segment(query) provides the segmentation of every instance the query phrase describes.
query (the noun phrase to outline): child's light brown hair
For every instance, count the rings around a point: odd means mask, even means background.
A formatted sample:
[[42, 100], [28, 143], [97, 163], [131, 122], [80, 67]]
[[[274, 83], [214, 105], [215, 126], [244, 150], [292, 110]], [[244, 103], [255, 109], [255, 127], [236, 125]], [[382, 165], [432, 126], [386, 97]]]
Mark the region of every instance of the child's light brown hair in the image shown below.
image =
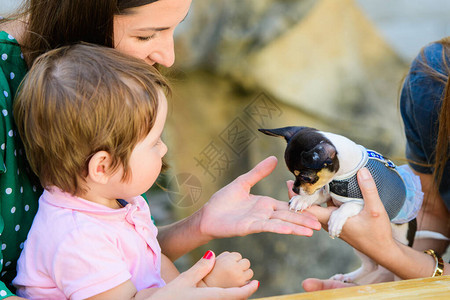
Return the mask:
[[128, 56], [110, 48], [85, 44], [77, 44], [50, 51], [39, 57], [24, 79], [14, 105], [14, 116], [30, 165], [39, 178], [43, 187], [57, 186], [64, 191], [76, 195], [84, 192], [82, 183], [88, 171], [87, 167], [91, 156], [99, 151], [105, 150], [112, 156], [111, 173], [121, 166], [125, 169], [123, 180], [127, 180], [130, 175], [128, 164], [131, 153], [136, 144], [147, 136], [154, 124], [158, 107], [158, 95], [162, 92], [170, 92], [169, 86], [163, 76], [153, 67], [147, 64], [142, 60]]

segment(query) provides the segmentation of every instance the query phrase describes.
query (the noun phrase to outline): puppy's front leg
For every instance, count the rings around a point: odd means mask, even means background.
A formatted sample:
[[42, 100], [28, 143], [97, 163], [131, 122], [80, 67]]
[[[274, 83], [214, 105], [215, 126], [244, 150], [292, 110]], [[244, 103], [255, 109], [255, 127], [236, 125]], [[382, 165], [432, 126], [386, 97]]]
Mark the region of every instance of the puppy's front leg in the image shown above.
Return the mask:
[[344, 203], [336, 210], [331, 214], [328, 224], [328, 230], [330, 237], [334, 238], [339, 236], [341, 232], [344, 225], [348, 218], [357, 215], [363, 208], [363, 203], [361, 202], [350, 201]]
[[330, 197], [329, 194], [324, 187], [323, 187], [310, 195], [305, 192], [301, 187], [300, 190], [300, 194], [293, 197], [291, 199], [289, 202], [290, 208], [292, 210], [299, 211], [303, 211], [303, 210], [308, 208], [315, 204], [319, 205], [326, 202]]

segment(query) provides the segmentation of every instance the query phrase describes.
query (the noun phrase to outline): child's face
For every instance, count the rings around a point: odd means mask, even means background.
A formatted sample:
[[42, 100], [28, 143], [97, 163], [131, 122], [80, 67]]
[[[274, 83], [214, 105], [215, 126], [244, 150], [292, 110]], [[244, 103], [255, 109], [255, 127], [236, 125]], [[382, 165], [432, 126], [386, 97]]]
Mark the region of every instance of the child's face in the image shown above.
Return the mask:
[[123, 170], [122, 168], [111, 177], [110, 186], [113, 188], [117, 198], [125, 198], [137, 196], [143, 194], [153, 185], [160, 173], [162, 165], [162, 159], [167, 151], [167, 146], [162, 142], [161, 137], [165, 124], [167, 112], [167, 100], [163, 92], [160, 92], [158, 110], [155, 123], [148, 135], [135, 146], [130, 157], [129, 163], [129, 167], [131, 171], [131, 177], [126, 181], [121, 181]]

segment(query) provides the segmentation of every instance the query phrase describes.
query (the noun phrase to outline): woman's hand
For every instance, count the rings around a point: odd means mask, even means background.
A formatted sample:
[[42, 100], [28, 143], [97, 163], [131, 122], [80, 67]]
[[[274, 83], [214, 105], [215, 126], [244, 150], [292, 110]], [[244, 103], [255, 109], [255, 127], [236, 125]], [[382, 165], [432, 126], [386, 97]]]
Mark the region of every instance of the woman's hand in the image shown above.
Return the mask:
[[197, 287], [202, 280], [210, 273], [214, 266], [215, 262], [215, 256], [213, 252], [212, 254], [199, 260], [195, 265], [188, 270], [182, 273], [164, 287], [159, 289], [148, 299], [157, 299], [175, 300], [179, 299], [190, 300], [204, 300], [215, 299], [219, 300], [224, 299], [246, 299], [252, 295], [257, 289], [259, 285], [258, 281], [254, 280], [241, 287], [226, 288], [208, 287]]
[[314, 230], [320, 230], [321, 226], [316, 217], [309, 213], [296, 213], [289, 210], [288, 203], [284, 201], [279, 201], [269, 197], [250, 194], [250, 189], [258, 182], [270, 174], [275, 168], [278, 160], [273, 156], [264, 160], [247, 173], [240, 176], [232, 182], [214, 194], [207, 204], [202, 208], [202, 213], [200, 225], [200, 229], [203, 234], [212, 238], [210, 239], [237, 236], [244, 236], [252, 233], [265, 232], [272, 232], [282, 234], [292, 234], [304, 236], [311, 236]]
[[[392, 232], [389, 218], [383, 205], [379, 197], [377, 189], [369, 171], [365, 167], [357, 173], [358, 183], [364, 198], [364, 208], [359, 214], [348, 219], [343, 228], [340, 238], [345, 241], [353, 247], [367, 255], [379, 263], [384, 262], [383, 258], [395, 253], [399, 248], [392, 236]], [[303, 288], [307, 291], [313, 291], [351, 286], [342, 282], [334, 280], [322, 280], [310, 278], [303, 281]], [[326, 224], [332, 212], [336, 207], [330, 206], [326, 208], [315, 206], [307, 210], [317, 216], [321, 223]]]
[[208, 202], [199, 210], [191, 216], [173, 224], [159, 228], [158, 238], [162, 250], [172, 261], [198, 247], [216, 238], [221, 238], [237, 236], [244, 236], [252, 233], [267, 232], [305, 236], [311, 236], [314, 230], [320, 230], [321, 226], [316, 217], [309, 212], [298, 213], [289, 210], [287, 201], [279, 201], [269, 197], [250, 194], [250, 189], [258, 182], [270, 174], [276, 166], [278, 160], [274, 157], [269, 157], [261, 162], [247, 173], [240, 176], [232, 182], [214, 194]]
[[[357, 173], [358, 182], [364, 199], [364, 208], [359, 214], [348, 219], [343, 228], [340, 238], [347, 242], [353, 247], [362, 252], [367, 254], [379, 249], [380, 246], [385, 247], [389, 241], [390, 246], [394, 246], [395, 242], [392, 236], [392, 232], [389, 218], [381, 201], [375, 184], [369, 171], [365, 167]], [[308, 212], [316, 216], [326, 231], [327, 224], [331, 214], [337, 208], [330, 203], [327, 208], [322, 206], [314, 205], [306, 210]], [[293, 181], [287, 182], [289, 197], [296, 195], [292, 190]]]
[[354, 286], [357, 284], [351, 283], [347, 283], [336, 280], [334, 280], [328, 279], [324, 280], [313, 278], [308, 278], [302, 282], [302, 286], [305, 291], [307, 292], [311, 292], [323, 290], [334, 289], [348, 287]]

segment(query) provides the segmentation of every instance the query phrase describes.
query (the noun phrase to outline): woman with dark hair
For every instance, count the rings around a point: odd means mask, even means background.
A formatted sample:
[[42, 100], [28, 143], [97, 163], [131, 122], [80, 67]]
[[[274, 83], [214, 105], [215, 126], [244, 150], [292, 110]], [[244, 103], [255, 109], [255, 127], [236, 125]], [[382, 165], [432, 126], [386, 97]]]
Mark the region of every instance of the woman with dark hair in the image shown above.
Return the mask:
[[[172, 66], [175, 60], [173, 34], [176, 27], [187, 15], [192, 0], [25, 0], [19, 13], [2, 20], [0, 24], [0, 65], [2, 70], [0, 74], [2, 122], [0, 122], [0, 151], [1, 155], [0, 170], [1, 216], [0, 220], [1, 258], [2, 268], [1, 273], [0, 299], [12, 296], [10, 283], [15, 276], [17, 260], [38, 207], [38, 199], [42, 191], [38, 181], [30, 172], [12, 116], [13, 101], [22, 78], [38, 56], [55, 48], [80, 42], [86, 42], [115, 48], [122, 52], [144, 60], [149, 64], [158, 64], [167, 67]], [[241, 176], [212, 196], [208, 203], [191, 216], [174, 224], [159, 228], [158, 239], [164, 254], [173, 260], [215, 238], [241, 236], [262, 231], [310, 236], [314, 230], [320, 229], [320, 224], [315, 217], [307, 213], [299, 214], [289, 211], [287, 203], [267, 197], [249, 194], [251, 187], [272, 172], [276, 165], [276, 159], [272, 157], [263, 161], [249, 172]], [[178, 284], [184, 288], [193, 288], [186, 283], [186, 278], [205, 275], [204, 271], [196, 269], [171, 285]], [[226, 289], [218, 292], [222, 298], [230, 297]], [[175, 291], [182, 293], [182, 288]]]
[[[342, 233], [341, 238], [401, 278], [408, 279], [450, 274], [450, 266], [440, 258], [449, 246], [450, 228], [450, 163], [449, 158], [450, 142], [450, 39], [446, 38], [425, 46], [414, 60], [404, 81], [400, 98], [400, 106], [407, 140], [406, 149], [406, 157], [413, 171], [420, 177], [424, 194], [424, 202], [417, 218], [418, 230], [412, 249], [393, 240], [389, 221], [377, 194], [376, 189], [366, 190], [364, 210], [358, 215], [349, 219]], [[348, 286], [348, 284], [332, 280], [322, 280], [309, 278], [302, 283], [306, 292]], [[327, 222], [331, 208], [314, 208], [317, 215], [323, 224]]]

